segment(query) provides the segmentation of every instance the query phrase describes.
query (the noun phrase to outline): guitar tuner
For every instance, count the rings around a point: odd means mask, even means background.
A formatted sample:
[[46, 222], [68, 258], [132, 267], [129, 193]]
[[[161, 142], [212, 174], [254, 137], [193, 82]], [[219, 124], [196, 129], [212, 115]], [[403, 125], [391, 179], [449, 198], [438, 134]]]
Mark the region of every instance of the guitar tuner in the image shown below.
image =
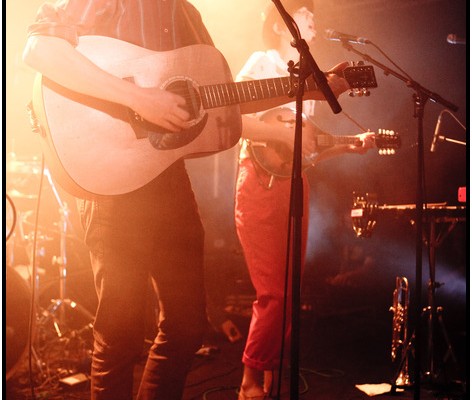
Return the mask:
[[394, 155], [396, 153], [395, 149], [391, 148], [385, 148], [383, 149], [379, 149], [378, 152], [379, 155]]
[[381, 155], [387, 155], [387, 156], [396, 154], [396, 149], [400, 148], [400, 143], [401, 145], [400, 139], [398, 135], [395, 131], [391, 130], [383, 129], [379, 129], [375, 139], [378, 147], [378, 154]]
[[349, 93], [349, 96], [352, 97], [360, 97], [364, 96], [366, 97], [370, 96], [370, 91], [366, 88], [362, 88], [360, 89], [351, 89]]
[[365, 65], [364, 61], [363, 60], [355, 61], [353, 60], [348, 63], [352, 66], [361, 66]]

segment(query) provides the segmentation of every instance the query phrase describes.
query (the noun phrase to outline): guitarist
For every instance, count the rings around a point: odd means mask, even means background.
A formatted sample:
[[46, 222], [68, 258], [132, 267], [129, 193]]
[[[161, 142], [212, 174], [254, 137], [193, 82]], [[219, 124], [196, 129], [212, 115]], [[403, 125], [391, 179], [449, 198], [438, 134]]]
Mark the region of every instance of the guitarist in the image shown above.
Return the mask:
[[[236, 187], [235, 216], [237, 231], [244, 253], [251, 280], [256, 291], [256, 300], [253, 304], [253, 314], [242, 359], [244, 370], [238, 399], [262, 400], [276, 395], [281, 347], [284, 295], [284, 282], [286, 263], [291, 180], [285, 177], [281, 178], [269, 173], [260, 166], [250, 146], [258, 146], [267, 141], [277, 140], [293, 148], [294, 123], [286, 125], [283, 121], [264, 120], [264, 113], [243, 116], [243, 136]], [[287, 61], [298, 60], [298, 52], [291, 44], [292, 36], [272, 3], [266, 11], [263, 27], [263, 38], [268, 50], [255, 52], [247, 61], [238, 76], [237, 80], [261, 79], [269, 77], [287, 75]], [[293, 17], [301, 32], [301, 37], [310, 43], [315, 37], [312, 0], [286, 0], [283, 5]], [[318, 161], [349, 152], [363, 154], [374, 145], [371, 132], [358, 135], [362, 146], [339, 145], [324, 151], [318, 156]], [[313, 124], [305, 124], [303, 129], [302, 150], [304, 156], [317, 152], [313, 135], [324, 133]], [[308, 227], [309, 190], [306, 175], [303, 173], [304, 201], [302, 239], [302, 259], [305, 253]], [[304, 114], [309, 117], [313, 116], [314, 100], [304, 101]], [[290, 331], [290, 322], [287, 323], [286, 332]], [[336, 69], [342, 69], [345, 64], [340, 64]], [[290, 311], [286, 320], [290, 321]], [[290, 348], [287, 340], [285, 348]]]
[[[182, 397], [186, 377], [194, 355], [201, 345], [207, 322], [203, 276], [204, 233], [193, 191], [183, 161], [179, 159], [148, 184], [130, 193], [117, 196], [102, 196], [92, 199], [78, 199], [79, 210], [85, 233], [85, 242], [89, 249], [98, 301], [94, 324], [94, 344], [91, 372], [91, 398], [97, 400], [131, 400], [133, 396], [133, 369], [141, 354], [144, 341], [144, 314], [148, 277], [152, 279], [159, 305], [158, 333], [150, 350], [137, 394], [139, 400], [149, 399], [176, 400]], [[185, 102], [179, 95], [157, 88], [143, 88], [127, 80], [120, 79], [99, 68], [75, 49], [82, 35], [100, 35], [116, 38], [155, 51], [164, 51], [198, 43], [211, 45], [212, 41], [197, 10], [185, 0], [60, 0], [40, 6], [35, 22], [29, 28], [23, 57], [26, 63], [45, 77], [73, 91], [128, 107], [144, 119], [171, 132], [181, 132], [190, 115], [183, 106]], [[281, 97], [240, 106], [243, 113], [255, 112], [288, 102], [289, 97]], [[332, 75], [328, 78], [334, 92], [337, 96], [348, 88], [345, 79]], [[321, 99], [322, 93], [314, 90], [311, 97]]]

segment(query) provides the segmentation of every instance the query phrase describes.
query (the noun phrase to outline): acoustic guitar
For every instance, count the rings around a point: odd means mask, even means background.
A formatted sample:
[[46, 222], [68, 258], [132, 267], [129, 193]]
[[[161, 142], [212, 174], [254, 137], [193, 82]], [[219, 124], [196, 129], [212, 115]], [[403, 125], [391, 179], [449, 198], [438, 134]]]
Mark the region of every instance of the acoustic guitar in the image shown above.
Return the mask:
[[[186, 108], [191, 116], [186, 129], [178, 133], [169, 132], [143, 119], [127, 107], [70, 91], [38, 73], [33, 92], [33, 106], [40, 128], [42, 148], [49, 168], [56, 181], [68, 192], [79, 197], [91, 197], [103, 195], [119, 195], [133, 191], [145, 185], [179, 159], [202, 156], [228, 149], [236, 144], [241, 134], [241, 119], [239, 104], [286, 95], [297, 86], [289, 77], [237, 82], [233, 82], [228, 64], [220, 52], [212, 46], [199, 44], [163, 52], [152, 51], [117, 39], [100, 36], [82, 36], [76, 49], [102, 69], [118, 77], [129, 80], [143, 87], [157, 87], [181, 94], [186, 100]], [[377, 86], [372, 65], [348, 66], [342, 73], [353, 89]], [[311, 91], [317, 87], [313, 79], [307, 79], [304, 90]]]
[[[275, 140], [260, 142], [247, 140], [248, 149], [252, 157], [261, 168], [270, 175], [281, 178], [289, 178], [292, 174], [293, 148], [284, 142]], [[306, 156], [302, 158], [302, 168], [306, 169], [315, 165], [319, 155], [323, 151], [333, 146], [343, 144], [361, 146], [362, 143], [357, 136], [334, 135], [323, 133], [315, 136], [317, 152]], [[374, 136], [374, 141], [380, 155], [393, 155], [400, 146], [400, 138], [397, 132], [380, 128]], [[285, 107], [280, 107], [269, 110], [261, 115], [260, 119], [270, 124], [283, 124], [290, 127], [295, 125], [295, 110]], [[304, 115], [303, 117], [303, 125], [310, 122]]]

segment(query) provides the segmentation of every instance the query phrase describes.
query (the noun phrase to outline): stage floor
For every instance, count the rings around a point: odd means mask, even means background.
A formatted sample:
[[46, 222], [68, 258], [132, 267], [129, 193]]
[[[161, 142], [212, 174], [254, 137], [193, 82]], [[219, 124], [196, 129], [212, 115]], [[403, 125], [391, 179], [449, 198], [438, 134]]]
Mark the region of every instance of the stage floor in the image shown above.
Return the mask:
[[[301, 314], [300, 336], [299, 385], [299, 398], [303, 400], [361, 400], [371, 398], [356, 385], [390, 383], [395, 373], [396, 365], [390, 360], [391, 332], [391, 314], [375, 307], [353, 307], [337, 313], [318, 313], [314, 310], [304, 310]], [[196, 357], [189, 375], [183, 400], [236, 400], [242, 372], [241, 356], [244, 345], [244, 339], [231, 344], [223, 334], [211, 330], [203, 347], [208, 353]], [[449, 360], [441, 370], [441, 378], [432, 385], [427, 382], [421, 384], [420, 398], [424, 400], [440, 399], [445, 400], [469, 399], [464, 384], [459, 384], [468, 378], [468, 370], [464, 371], [464, 365], [468, 365], [468, 357], [464, 352], [463, 344], [460, 339], [464, 333], [454, 330], [451, 334], [455, 346], [460, 345], [454, 349], [460, 365], [456, 365]], [[88, 399], [90, 395], [88, 379], [74, 387], [68, 387], [52, 378], [35, 389], [36, 399]], [[4, 398], [11, 400], [26, 400], [32, 398], [28, 383], [27, 363], [25, 359], [9, 380], [4, 383]], [[240, 308], [237, 313], [228, 314], [245, 337], [249, 323], [248, 310]], [[414, 389], [409, 389], [401, 393], [386, 393], [376, 397], [385, 400], [399, 400], [414, 399]], [[285, 371], [281, 400], [290, 399], [289, 371]], [[135, 369], [135, 382], [139, 381], [143, 365], [141, 362]], [[83, 374], [87, 374], [87, 363], [83, 363]], [[409, 370], [410, 375], [414, 376], [414, 371]]]

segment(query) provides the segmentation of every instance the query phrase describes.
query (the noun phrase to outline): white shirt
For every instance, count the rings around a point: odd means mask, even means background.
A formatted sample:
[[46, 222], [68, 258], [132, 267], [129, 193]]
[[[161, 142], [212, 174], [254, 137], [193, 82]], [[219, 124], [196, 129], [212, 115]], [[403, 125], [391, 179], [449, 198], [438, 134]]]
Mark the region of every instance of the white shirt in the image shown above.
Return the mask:
[[[280, 53], [276, 50], [272, 49], [265, 51], [257, 51], [252, 54], [247, 61], [237, 76], [236, 81], [256, 80], [289, 76], [288, 68], [288, 64], [281, 58]], [[315, 100], [305, 100], [303, 103], [303, 113], [309, 118], [314, 115]], [[246, 147], [246, 140], [242, 140], [242, 147], [240, 155], [240, 158], [248, 158], [248, 153]], [[295, 114], [296, 105], [294, 101], [281, 106], [284, 108], [290, 108]], [[264, 111], [253, 114], [254, 117], [259, 118], [269, 110]]]

